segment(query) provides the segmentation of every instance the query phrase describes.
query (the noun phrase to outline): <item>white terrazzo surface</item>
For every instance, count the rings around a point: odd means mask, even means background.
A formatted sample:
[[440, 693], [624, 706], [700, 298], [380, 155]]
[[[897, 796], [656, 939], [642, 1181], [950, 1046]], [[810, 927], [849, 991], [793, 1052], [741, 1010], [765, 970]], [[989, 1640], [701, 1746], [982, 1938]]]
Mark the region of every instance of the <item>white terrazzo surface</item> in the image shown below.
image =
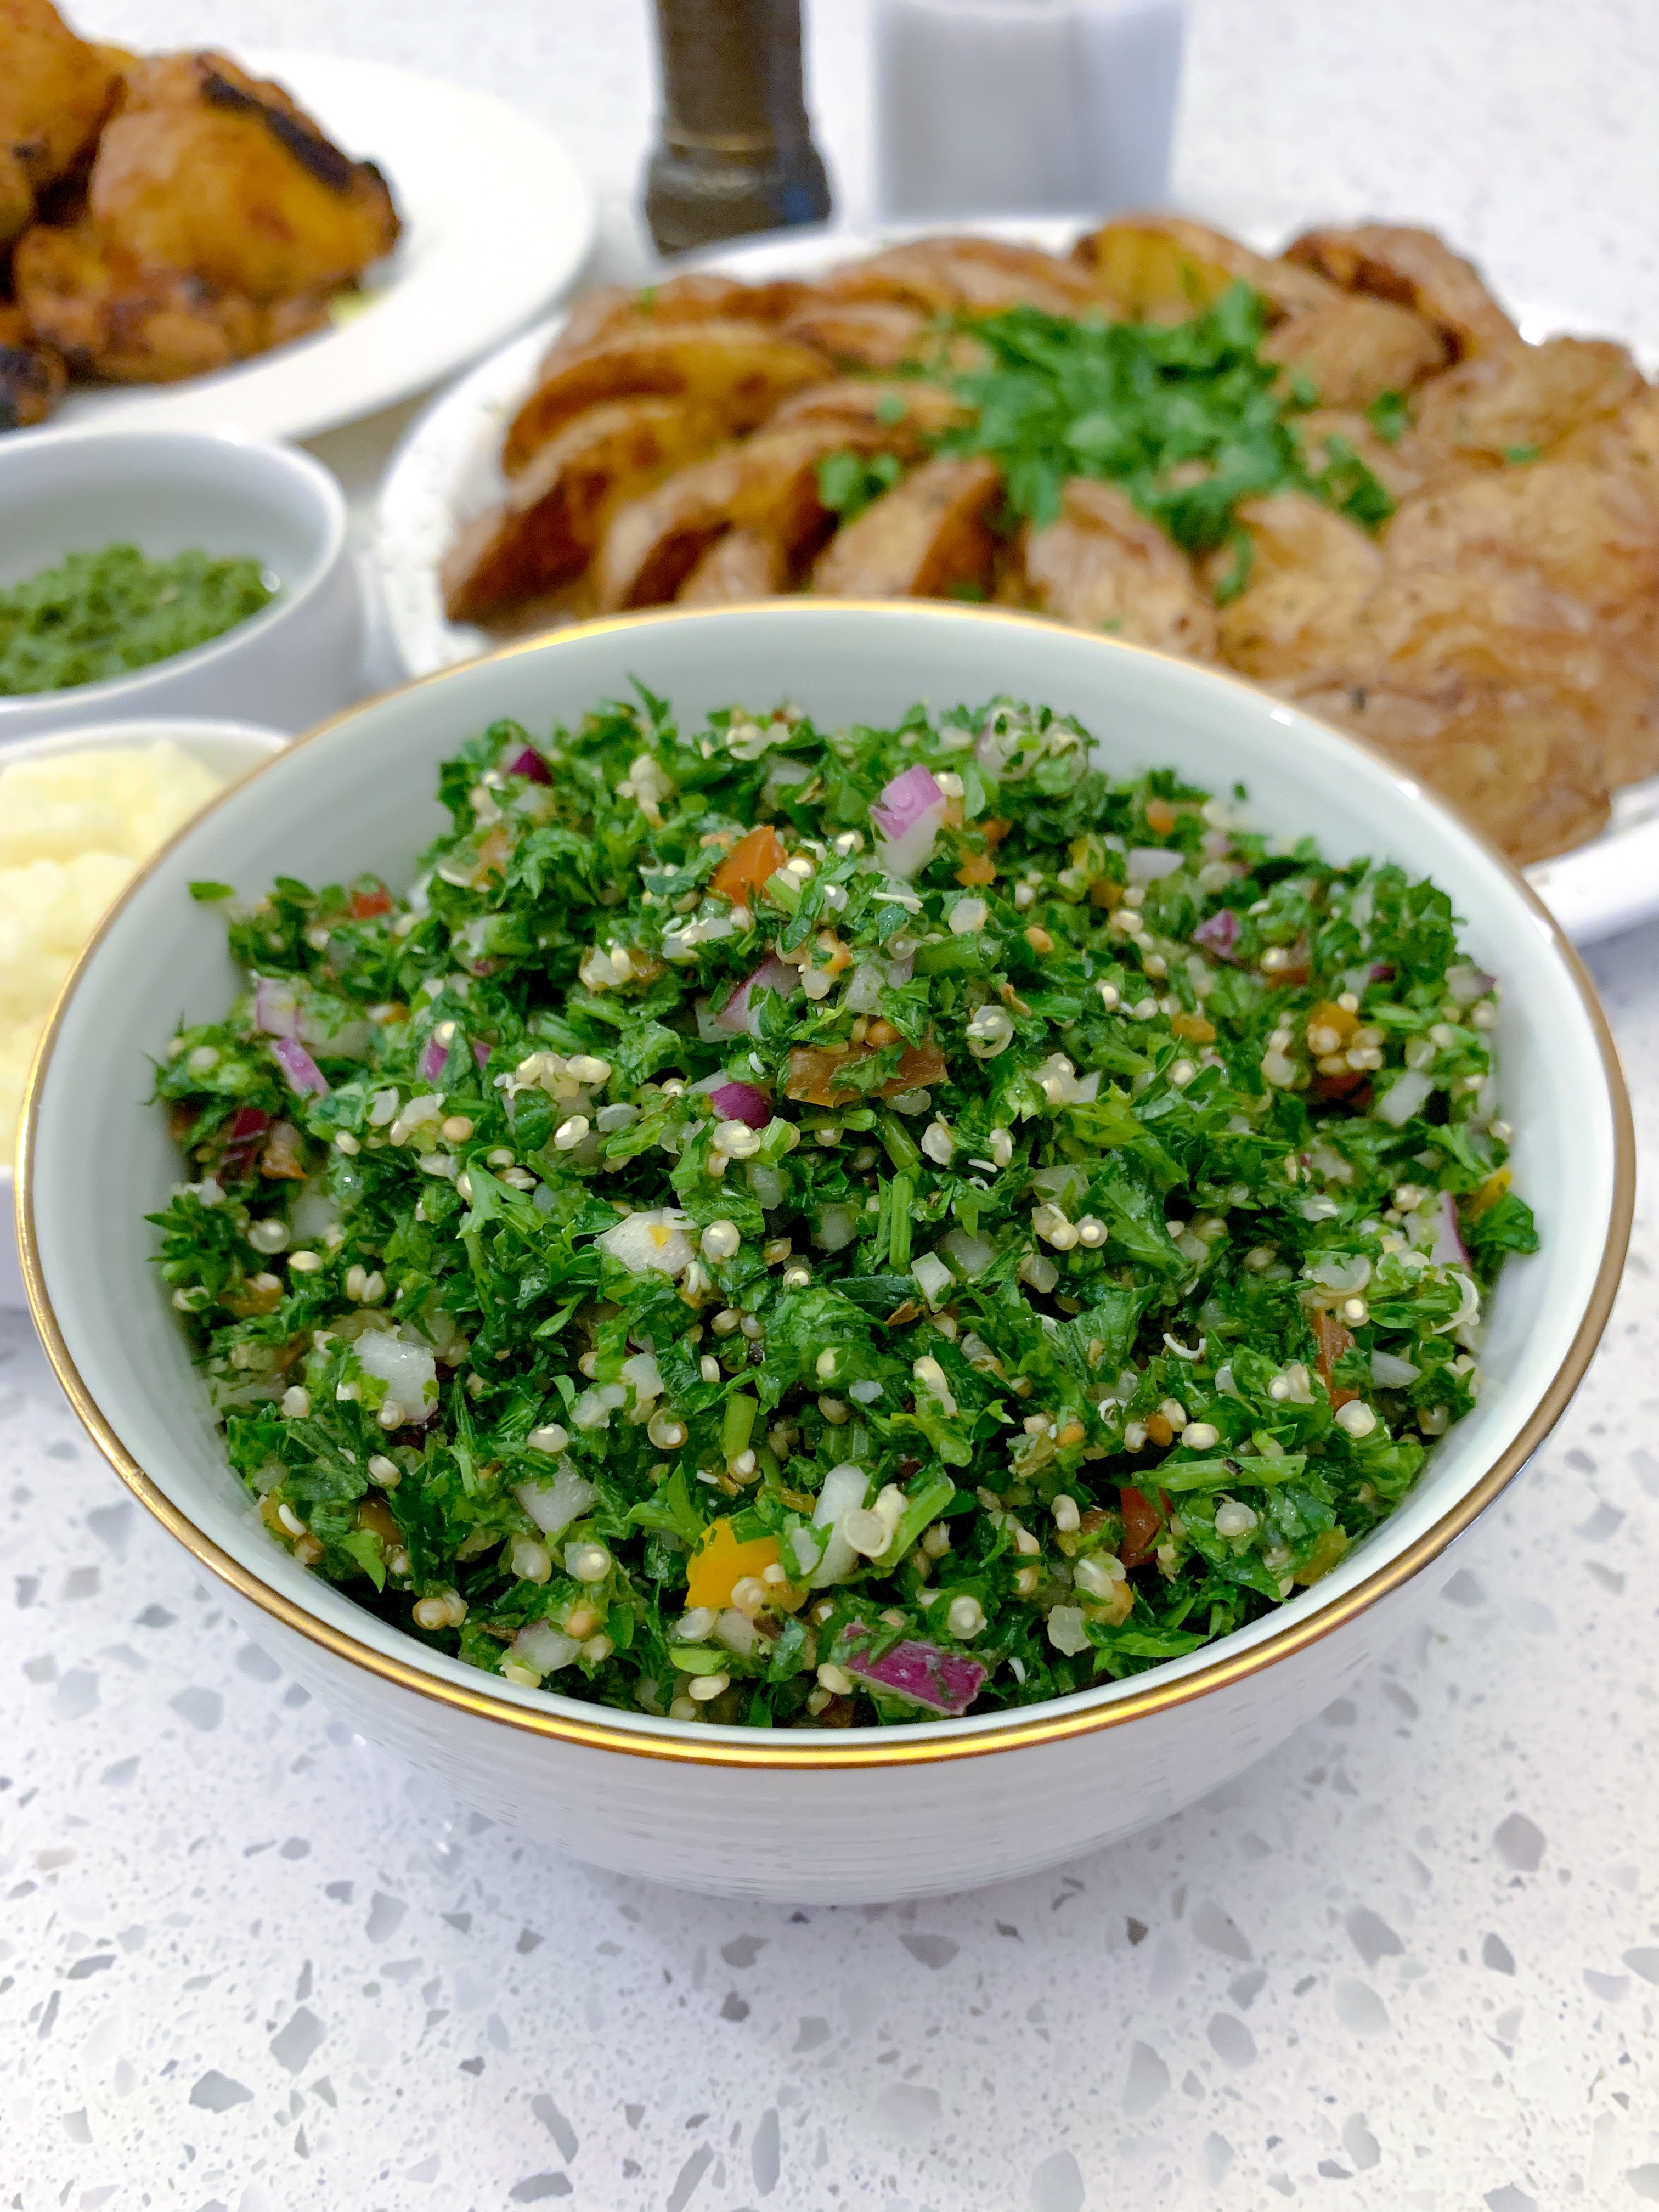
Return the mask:
[[[0, 2209], [178, 2207], [179, 2212], [483, 2212], [567, 2199], [574, 2212], [1053, 2211], [1273, 2207], [1296, 2197], [1396, 2212], [1541, 2212], [1659, 2201], [1659, 1861], [1654, 1848], [1659, 1376], [1653, 1365], [1659, 1238], [1647, 1221], [1595, 1376], [1549, 1449], [1468, 1541], [1431, 1634], [1209, 1804], [1060, 1875], [905, 1910], [789, 1912], [688, 1899], [557, 1863], [473, 1817], [361, 1742], [289, 1685], [82, 1439], [21, 1318], [0, 1322]], [[1515, 296], [1659, 346], [1659, 13], [1645, 0], [1310, 5], [1310, 0], [1200, 0], [1179, 172], [1192, 203], [1259, 222], [1370, 209], [1436, 217], [1478, 250]], [[544, 112], [605, 189], [602, 268], [639, 265], [627, 204], [648, 119], [642, 0], [501, 0], [486, 14], [410, 0], [82, 0], [79, 21], [135, 41], [314, 44], [434, 68]], [[816, 109], [852, 216], [863, 213], [868, 135], [859, 89], [864, 0], [817, 0]], [[1647, 1161], [1659, 1141], [1659, 929], [1605, 947], [1596, 963], [1622, 1038]], [[319, 442], [362, 494], [403, 415]]]

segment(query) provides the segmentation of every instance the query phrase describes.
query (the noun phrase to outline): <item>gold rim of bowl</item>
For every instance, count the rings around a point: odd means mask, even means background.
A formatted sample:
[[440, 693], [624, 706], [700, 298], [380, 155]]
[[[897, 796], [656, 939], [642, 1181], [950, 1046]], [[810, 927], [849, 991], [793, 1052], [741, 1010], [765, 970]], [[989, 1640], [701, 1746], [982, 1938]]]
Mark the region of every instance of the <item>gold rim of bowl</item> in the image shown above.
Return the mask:
[[[1342, 731], [1332, 733], [1370, 756], [1422, 805], [1446, 816], [1505, 876], [1568, 970], [1595, 1036], [1613, 1125], [1614, 1174], [1605, 1244], [1592, 1290], [1571, 1346], [1513, 1442], [1436, 1523], [1346, 1592], [1233, 1653], [1222, 1638], [1212, 1660], [1167, 1680], [1153, 1669], [1140, 1686], [1085, 1706], [1054, 1700], [957, 1733], [943, 1722], [845, 1733], [725, 1730], [659, 1721], [665, 1733], [607, 1717], [611, 1708], [554, 1711], [517, 1704], [483, 1686], [450, 1681], [327, 1624], [273, 1589], [204, 1534], [128, 1453], [70, 1357], [46, 1291], [34, 1219], [34, 1159], [43, 1080], [62, 1019], [83, 972], [135, 894], [179, 841], [228, 799], [331, 730], [389, 699], [442, 683], [466, 671], [608, 633], [785, 611], [793, 617], [849, 611], [889, 617], [1001, 624], [1085, 635], [1041, 616], [941, 603], [799, 598], [715, 609], [654, 609], [574, 624], [412, 680], [331, 717], [216, 797], [149, 860], [101, 921], [59, 993], [27, 1076], [16, 1160], [18, 1235], [28, 1306], [57, 1376], [81, 1421], [125, 1486], [202, 1565], [295, 1633], [392, 1686], [446, 1706], [550, 1741], [635, 1757], [742, 1769], [884, 1768], [969, 1758], [1050, 1744], [1123, 1726], [1235, 1685], [1334, 1633], [1428, 1566], [1492, 1502], [1547, 1437], [1571, 1401], [1605, 1329], [1620, 1279], [1633, 1216], [1636, 1147], [1629, 1100], [1611, 1030], [1581, 960], [1538, 896], [1504, 854], [1364, 741]], [[1103, 635], [1091, 641], [1100, 650], [1194, 668], [1178, 657]], [[1228, 671], [1204, 668], [1205, 677], [1237, 684], [1259, 710], [1262, 692]]]

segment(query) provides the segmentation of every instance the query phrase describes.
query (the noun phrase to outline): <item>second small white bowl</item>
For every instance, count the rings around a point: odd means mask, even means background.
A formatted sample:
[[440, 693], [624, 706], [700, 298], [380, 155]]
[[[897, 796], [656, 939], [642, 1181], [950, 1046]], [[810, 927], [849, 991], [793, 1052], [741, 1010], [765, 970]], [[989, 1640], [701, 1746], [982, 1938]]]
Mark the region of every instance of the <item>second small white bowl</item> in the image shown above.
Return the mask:
[[13, 738], [96, 721], [175, 715], [246, 715], [291, 733], [338, 710], [362, 694], [362, 601], [348, 543], [345, 500], [335, 477], [316, 459], [295, 449], [222, 431], [147, 430], [36, 432], [0, 443], [0, 588], [22, 582], [73, 552], [96, 552], [113, 544], [132, 543], [151, 559], [167, 559], [190, 550], [255, 558], [280, 580], [280, 595], [264, 610], [207, 643], [110, 681], [50, 693], [0, 696], [0, 747]]
[[[245, 723], [176, 717], [76, 727], [24, 739], [0, 751], [0, 769], [16, 762], [52, 754], [144, 747], [169, 741], [229, 786], [283, 748], [288, 740], [283, 732]], [[14, 1227], [14, 1176], [11, 1158], [0, 1155], [0, 1310], [26, 1305]]]

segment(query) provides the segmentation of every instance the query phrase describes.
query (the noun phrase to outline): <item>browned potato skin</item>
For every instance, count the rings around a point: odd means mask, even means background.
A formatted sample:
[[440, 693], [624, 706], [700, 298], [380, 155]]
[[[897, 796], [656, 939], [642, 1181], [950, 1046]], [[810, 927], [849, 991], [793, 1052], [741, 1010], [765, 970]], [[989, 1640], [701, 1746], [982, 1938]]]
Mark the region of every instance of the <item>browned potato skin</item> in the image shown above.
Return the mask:
[[775, 325], [809, 292], [806, 284], [792, 279], [749, 284], [710, 272], [685, 272], [643, 292], [630, 288], [603, 287], [574, 306], [538, 369], [538, 381], [551, 374], [560, 362], [605, 337], [649, 326], [735, 320]]
[[653, 480], [717, 443], [725, 430], [718, 418], [685, 407], [678, 400], [644, 398], [606, 403], [580, 416], [545, 446], [514, 485], [510, 499], [470, 525], [447, 555], [440, 574], [447, 614], [453, 622], [486, 621], [515, 603], [547, 591], [578, 574], [592, 556], [611, 507], [641, 492]]
[[1060, 514], [1054, 523], [1021, 532], [1024, 605], [1077, 627], [1105, 631], [1132, 642], [1206, 661], [1217, 658], [1217, 619], [1213, 605], [1197, 582], [1189, 561], [1160, 528], [1139, 514], [1124, 494], [1110, 485], [1079, 477], [1063, 487]]
[[678, 604], [692, 605], [724, 605], [775, 597], [785, 589], [788, 578], [784, 550], [775, 539], [756, 530], [733, 529], [715, 542], [702, 556], [677, 594]]
[[895, 302], [933, 316], [954, 313], [991, 313], [1020, 304], [1063, 315], [1078, 316], [1100, 308], [1098, 288], [1077, 267], [1038, 250], [983, 238], [945, 236], [901, 245], [831, 270], [815, 288], [821, 301]]
[[811, 588], [821, 595], [879, 598], [945, 596], [957, 585], [987, 585], [996, 547], [986, 522], [987, 511], [1001, 489], [1001, 473], [993, 461], [979, 457], [929, 461], [839, 531], [815, 565]]
[[30, 427], [46, 419], [62, 394], [67, 381], [67, 367], [58, 350], [35, 335], [17, 307], [0, 304], [0, 431]]
[[1400, 441], [1401, 458], [1431, 477], [1462, 466], [1489, 466], [1507, 462], [1517, 453], [1547, 453], [1568, 434], [1597, 422], [1613, 418], [1638, 398], [1644, 380], [1626, 348], [1609, 342], [1559, 337], [1536, 345], [1522, 344], [1474, 358], [1425, 383], [1413, 398], [1414, 425]]
[[778, 335], [765, 324], [713, 319], [698, 323], [632, 325], [561, 358], [522, 406], [506, 435], [501, 464], [508, 477], [519, 474], [563, 425], [592, 404], [635, 396], [676, 397], [692, 405], [717, 409], [735, 430], [756, 427], [791, 391], [828, 378], [830, 368], [822, 354]]
[[[1250, 575], [1245, 589], [1216, 616], [1220, 653], [1229, 665], [1261, 680], [1293, 677], [1312, 667], [1341, 665], [1362, 607], [1382, 578], [1384, 556], [1361, 527], [1306, 494], [1289, 493], [1243, 503], [1238, 514], [1253, 546]], [[1232, 558], [1224, 550], [1206, 566], [1212, 581]]]
[[1261, 356], [1306, 377], [1328, 408], [1363, 410], [1385, 391], [1405, 392], [1445, 364], [1449, 355], [1438, 335], [1418, 315], [1391, 302], [1358, 295], [1340, 295], [1287, 317], [1263, 340]]
[[1419, 228], [1370, 224], [1345, 229], [1320, 228], [1303, 234], [1285, 249], [1285, 262], [1321, 273], [1345, 292], [1366, 294], [1410, 307], [1440, 332], [1457, 361], [1507, 349], [1520, 343], [1517, 329], [1492, 296], [1473, 264], [1457, 255], [1433, 232]]
[[750, 529], [774, 541], [787, 562], [820, 537], [830, 522], [818, 494], [817, 465], [827, 454], [852, 447], [879, 450], [880, 441], [834, 422], [765, 430], [677, 471], [641, 497], [618, 506], [609, 520], [587, 579], [588, 596], [599, 612], [670, 602], [715, 540], [732, 529]]
[[1421, 489], [1427, 479], [1427, 471], [1401, 456], [1401, 448], [1381, 439], [1367, 416], [1358, 411], [1333, 408], [1316, 408], [1292, 420], [1310, 470], [1318, 474], [1328, 463], [1327, 443], [1333, 437], [1345, 440], [1358, 457], [1376, 475], [1397, 504]]
[[394, 245], [400, 226], [385, 182], [372, 165], [348, 161], [277, 84], [253, 78], [222, 55], [174, 54], [137, 63], [126, 76], [120, 110], [103, 131], [88, 185], [88, 214], [106, 246], [144, 268], [188, 276], [216, 290], [267, 304], [297, 295], [325, 297], [354, 280]]
[[1573, 429], [1554, 449], [1554, 459], [1582, 460], [1613, 474], [1643, 498], [1651, 511], [1659, 515], [1659, 386], [1647, 385], [1614, 416], [1600, 418]]
[[1261, 257], [1226, 234], [1184, 218], [1161, 214], [1119, 216], [1077, 240], [1073, 258], [1092, 271], [1101, 295], [1117, 314], [1133, 320], [1179, 320], [1212, 305], [1234, 282], [1245, 281], [1260, 292], [1279, 317], [1310, 311], [1329, 301], [1333, 287], [1310, 270]]
[[118, 72], [104, 52], [75, 35], [48, 0], [0, 0], [0, 147], [10, 156], [0, 178], [0, 246], [19, 234], [32, 216], [34, 195], [68, 174], [89, 146], [115, 99]]
[[769, 430], [803, 422], [836, 422], [881, 435], [884, 447], [908, 459], [923, 456], [926, 440], [966, 421], [968, 411], [951, 394], [938, 386], [909, 379], [886, 381], [846, 377], [807, 388], [784, 400], [768, 419]]
[[115, 381], [143, 383], [174, 381], [220, 369], [319, 327], [327, 320], [327, 301], [304, 295], [263, 304], [240, 294], [216, 295], [194, 278], [179, 272], [148, 270], [106, 247], [90, 225], [84, 222], [71, 228], [33, 225], [14, 249], [13, 274], [18, 304], [36, 336], [60, 350], [72, 370]]

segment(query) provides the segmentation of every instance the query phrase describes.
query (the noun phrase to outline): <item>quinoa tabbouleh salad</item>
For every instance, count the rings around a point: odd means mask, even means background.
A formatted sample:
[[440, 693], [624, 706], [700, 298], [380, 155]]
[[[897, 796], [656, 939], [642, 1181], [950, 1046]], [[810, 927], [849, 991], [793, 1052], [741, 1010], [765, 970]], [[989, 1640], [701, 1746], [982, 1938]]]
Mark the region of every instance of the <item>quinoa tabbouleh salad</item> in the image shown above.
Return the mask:
[[825, 732], [793, 705], [684, 726], [644, 691], [542, 743], [503, 723], [463, 745], [440, 782], [453, 822], [402, 898], [373, 878], [319, 890], [285, 878], [249, 908], [215, 884], [248, 986], [223, 1021], [181, 1030], [158, 1076], [194, 1175], [159, 1217], [161, 1269], [195, 1339], [235, 1465], [273, 1538], [389, 1621], [512, 1682], [679, 1719], [823, 1729], [1019, 1707], [1143, 1670], [1240, 1627], [1318, 1579], [1401, 1500], [1434, 1439], [1472, 1406], [1483, 1298], [1508, 1253], [1537, 1249], [1529, 1209], [1510, 1188], [1490, 1055], [1498, 984], [1461, 956], [1449, 898], [1399, 870], [1252, 833], [1239, 806], [1163, 770], [1115, 780], [1073, 719], [1012, 702]]

